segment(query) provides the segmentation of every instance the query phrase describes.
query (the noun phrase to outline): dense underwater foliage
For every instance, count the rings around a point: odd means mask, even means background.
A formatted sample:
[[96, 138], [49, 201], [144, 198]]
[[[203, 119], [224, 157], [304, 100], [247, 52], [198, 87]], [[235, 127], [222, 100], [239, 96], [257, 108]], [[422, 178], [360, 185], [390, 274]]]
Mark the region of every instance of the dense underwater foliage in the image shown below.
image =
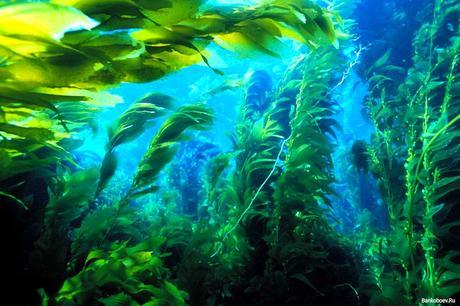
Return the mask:
[[52, 1], [0, 1], [0, 190], [4, 277], [3, 298], [19, 305], [417, 305], [429, 298], [460, 298], [460, 67], [460, 0], [383, 1], [369, 0], [310, 1], [306, 0], [229, 1], [181, 0], [56, 0]]

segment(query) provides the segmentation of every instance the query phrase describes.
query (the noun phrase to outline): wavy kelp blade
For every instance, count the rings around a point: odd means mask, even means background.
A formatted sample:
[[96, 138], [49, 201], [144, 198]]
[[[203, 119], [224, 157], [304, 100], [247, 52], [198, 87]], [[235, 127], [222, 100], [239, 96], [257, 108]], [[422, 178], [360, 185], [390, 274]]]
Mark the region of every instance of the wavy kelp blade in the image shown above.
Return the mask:
[[[145, 18], [156, 24], [166, 26], [176, 24], [182, 20], [190, 18], [196, 14], [200, 6], [205, 1], [201, 0], [157, 0], [153, 1], [143, 0], [106, 0], [102, 1], [86, 0], [55, 0], [54, 3], [75, 7], [86, 14], [95, 18], [103, 23], [113, 17], [117, 17], [123, 19]], [[112, 30], [117, 29], [116, 24], [112, 23], [114, 26]]]
[[123, 143], [126, 143], [140, 135], [145, 129], [147, 124], [152, 120], [166, 114], [166, 112], [172, 108], [173, 98], [164, 94], [156, 93], [152, 93], [137, 101], [127, 110], [121, 115], [110, 132], [110, 138], [108, 146], [108, 150], [111, 151], [117, 146]]
[[80, 11], [69, 6], [65, 6], [41, 2], [24, 3], [8, 5], [0, 7], [0, 35], [28, 35], [36, 37], [51, 38], [58, 38], [64, 33], [71, 30], [82, 29], [90, 29], [97, 25], [96, 22]]
[[121, 32], [115, 35], [111, 33], [105, 33], [97, 31], [90, 31], [87, 30], [83, 31], [78, 31], [67, 33], [64, 36], [61, 40], [62, 43], [70, 45], [84, 53], [96, 58], [102, 62], [113, 61], [117, 61], [132, 58], [143, 53], [144, 51], [144, 45], [135, 39], [128, 33]]
[[158, 175], [165, 165], [171, 161], [177, 149], [177, 145], [180, 140], [183, 133], [188, 129], [203, 129], [209, 126], [213, 120], [213, 115], [209, 109], [201, 105], [187, 105], [181, 107], [164, 122], [155, 136], [152, 140], [148, 149], [138, 167], [131, 189], [131, 194], [144, 194], [143, 190], [148, 190], [154, 186]]
[[[120, 102], [120, 97], [104, 93], [96, 93], [73, 88], [53, 88], [41, 87], [33, 89], [21, 89], [6, 85], [0, 86], [0, 106], [2, 111], [0, 134], [7, 137], [1, 141], [1, 147], [11, 156], [1, 162], [4, 166], [3, 171], [4, 176], [9, 176], [33, 169], [34, 161], [37, 169], [48, 162], [55, 162], [57, 158], [47, 158], [43, 153], [55, 155], [68, 160], [72, 159], [69, 152], [65, 151], [74, 148], [78, 140], [74, 138], [72, 146], [68, 141], [77, 131], [88, 128], [88, 124], [93, 124], [94, 114], [103, 106], [109, 106]], [[15, 163], [19, 163], [17, 167], [13, 167]]]
[[164, 94], [156, 93], [151, 93], [138, 100], [119, 117], [114, 126], [109, 129], [109, 141], [107, 144], [107, 150], [103, 160], [100, 172], [100, 177], [95, 197], [97, 197], [107, 184], [110, 179], [114, 174], [118, 163], [115, 151], [116, 147], [135, 139], [143, 133], [148, 124], [151, 124], [153, 120], [166, 114], [172, 107], [173, 98]]
[[328, 37], [329, 43], [336, 43], [335, 32], [331, 20], [322, 12], [320, 8], [312, 5], [302, 6], [296, 5], [295, 1], [273, 1], [275, 2], [260, 6], [258, 10], [241, 10], [240, 16], [246, 15], [246, 20], [238, 22], [226, 33], [216, 35], [216, 42], [223, 47], [249, 56], [254, 51], [258, 51], [273, 56], [277, 56], [277, 51], [281, 45], [277, 38], [285, 36], [316, 48], [318, 45], [326, 43], [324, 37]]
[[[66, 31], [81, 29], [90, 29], [96, 25], [95, 21], [74, 8], [46, 3], [23, 3], [19, 4], [7, 5], [0, 8], [0, 55], [8, 58], [6, 65], [0, 69], [9, 72], [7, 78], [23, 84], [26, 82], [32, 85], [38, 83], [51, 86], [65, 85], [65, 80], [69, 86], [70, 80], [74, 81], [80, 78], [77, 73], [82, 74], [85, 70], [89, 70], [88, 63], [88, 57], [73, 49], [60, 43], [59, 39]], [[71, 62], [73, 67], [69, 66]]]
[[200, 7], [205, 1], [203, 0], [191, 0], [187, 1], [179, 0], [168, 0], [157, 1], [164, 7], [158, 8], [156, 2], [153, 6], [148, 0], [138, 0], [137, 3], [143, 7], [142, 11], [145, 16], [154, 22], [164, 26], [168, 26], [176, 24], [188, 19], [195, 17]]

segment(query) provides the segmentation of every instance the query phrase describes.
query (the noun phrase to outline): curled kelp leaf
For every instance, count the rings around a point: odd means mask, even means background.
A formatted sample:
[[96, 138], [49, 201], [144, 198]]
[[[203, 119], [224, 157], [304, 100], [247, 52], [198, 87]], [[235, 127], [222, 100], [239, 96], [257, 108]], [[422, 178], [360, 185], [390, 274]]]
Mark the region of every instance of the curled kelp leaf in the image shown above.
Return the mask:
[[161, 116], [165, 115], [168, 110], [171, 109], [173, 99], [169, 96], [158, 93], [152, 93], [137, 101], [119, 117], [117, 121], [109, 131], [109, 142], [107, 146], [108, 151], [112, 151], [117, 146], [123, 143], [125, 143], [137, 137], [144, 131], [146, 127], [152, 120]]
[[209, 126], [213, 120], [212, 112], [204, 106], [199, 105], [186, 105], [181, 107], [169, 117], [164, 122], [151, 142], [148, 149], [139, 165], [129, 192], [127, 197], [137, 196], [156, 189], [154, 184], [161, 169], [172, 160], [177, 150], [177, 145], [186, 129], [203, 129]]
[[115, 151], [115, 147], [128, 142], [136, 138], [142, 134], [147, 126], [152, 123], [154, 119], [165, 115], [172, 106], [173, 99], [169, 96], [158, 93], [151, 93], [142, 98], [137, 101], [123, 113], [109, 130], [109, 140], [106, 147], [106, 153], [104, 157], [100, 171], [100, 178], [96, 192], [96, 198], [114, 174], [118, 163]]

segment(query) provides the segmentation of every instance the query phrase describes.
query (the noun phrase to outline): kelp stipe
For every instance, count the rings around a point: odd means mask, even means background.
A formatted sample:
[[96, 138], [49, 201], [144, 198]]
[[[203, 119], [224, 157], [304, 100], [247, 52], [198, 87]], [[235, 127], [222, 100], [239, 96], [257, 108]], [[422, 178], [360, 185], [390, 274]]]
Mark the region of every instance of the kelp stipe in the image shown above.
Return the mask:
[[262, 114], [265, 112], [269, 105], [270, 101], [269, 97], [272, 91], [272, 83], [270, 75], [265, 71], [259, 70], [252, 73], [248, 81], [244, 106], [244, 107], [248, 109], [244, 111], [245, 120], [256, 121], [261, 118]]
[[[333, 193], [330, 185], [333, 181], [331, 157], [332, 147], [330, 139], [325, 133], [334, 133], [331, 127], [336, 124], [330, 117], [334, 112], [329, 90], [338, 76], [328, 69], [334, 63], [339, 66], [336, 50], [325, 50], [309, 54], [296, 62], [296, 68], [300, 81], [288, 90], [295, 89], [292, 96], [291, 118], [290, 122], [291, 134], [288, 141], [283, 173], [278, 178], [274, 195], [275, 205], [274, 217], [270, 224], [273, 233], [270, 237], [271, 246], [269, 266], [273, 270], [267, 270], [265, 276], [267, 280], [271, 278], [270, 274], [276, 275], [277, 280], [286, 286], [290, 296], [298, 303], [314, 304], [329, 301], [334, 292], [341, 292], [350, 303], [355, 303], [359, 297], [356, 293], [357, 279], [349, 278], [346, 286], [342, 276], [353, 274], [354, 265], [346, 255], [340, 259], [348, 263], [341, 267], [335, 266], [335, 254], [341, 254], [348, 247], [333, 238], [334, 234], [326, 219], [327, 206], [330, 200], [323, 196], [328, 193]], [[330, 277], [337, 281], [337, 286], [332, 288], [309, 277], [318, 273], [323, 269], [328, 269]], [[330, 243], [335, 251], [330, 253], [322, 248]], [[309, 291], [308, 300], [295, 290]], [[327, 259], [331, 264], [328, 268], [318, 263]], [[283, 84], [293, 84], [289, 79]], [[272, 295], [271, 298], [278, 302], [277, 297]]]

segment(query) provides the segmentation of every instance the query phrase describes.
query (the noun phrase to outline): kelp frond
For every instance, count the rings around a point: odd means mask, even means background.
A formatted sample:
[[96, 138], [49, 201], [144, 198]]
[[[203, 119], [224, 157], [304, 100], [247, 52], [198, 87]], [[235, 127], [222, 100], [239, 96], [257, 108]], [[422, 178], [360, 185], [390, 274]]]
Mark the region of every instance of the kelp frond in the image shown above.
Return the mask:
[[166, 114], [172, 107], [172, 103], [173, 99], [169, 96], [158, 93], [153, 93], [145, 96], [137, 101], [121, 115], [115, 123], [110, 127], [108, 132], [109, 136], [109, 140], [106, 146], [106, 152], [101, 166], [100, 175], [96, 196], [101, 192], [115, 172], [117, 164], [117, 158], [115, 150], [119, 145], [126, 143], [140, 136], [148, 126], [152, 124], [153, 120]]
[[139, 165], [133, 181], [132, 186], [128, 194], [131, 197], [139, 196], [156, 189], [155, 182], [159, 173], [167, 163], [169, 163], [176, 153], [178, 143], [183, 137], [183, 133], [188, 129], [200, 130], [210, 126], [213, 120], [213, 115], [209, 109], [202, 105], [186, 105], [181, 107], [166, 119], [151, 142], [148, 149]]
[[167, 111], [171, 109], [173, 99], [169, 96], [159, 93], [152, 93], [138, 100], [118, 118], [117, 122], [109, 129], [109, 142], [107, 146], [107, 151], [112, 152], [116, 146], [134, 139], [141, 134], [152, 120], [158, 117], [165, 115]]

